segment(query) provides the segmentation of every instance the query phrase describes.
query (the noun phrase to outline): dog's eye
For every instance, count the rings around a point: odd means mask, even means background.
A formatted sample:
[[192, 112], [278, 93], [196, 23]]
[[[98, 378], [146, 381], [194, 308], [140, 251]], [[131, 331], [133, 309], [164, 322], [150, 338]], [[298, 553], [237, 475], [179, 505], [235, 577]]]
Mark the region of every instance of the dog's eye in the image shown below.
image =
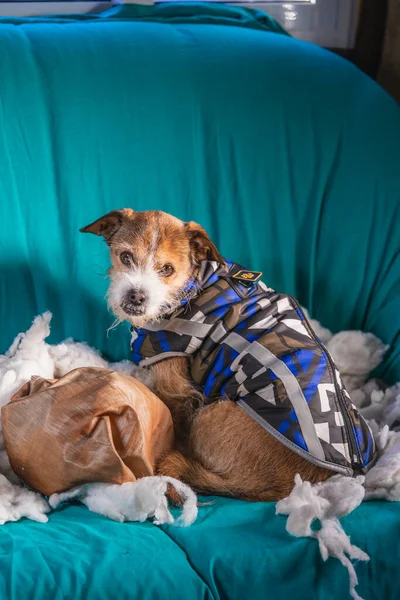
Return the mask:
[[164, 277], [168, 277], [172, 275], [174, 273], [174, 269], [171, 265], [167, 264], [166, 264], [159, 270], [159, 274]]
[[131, 266], [132, 264], [132, 257], [131, 253], [127, 252], [122, 252], [120, 255], [120, 259], [122, 263], [126, 266]]

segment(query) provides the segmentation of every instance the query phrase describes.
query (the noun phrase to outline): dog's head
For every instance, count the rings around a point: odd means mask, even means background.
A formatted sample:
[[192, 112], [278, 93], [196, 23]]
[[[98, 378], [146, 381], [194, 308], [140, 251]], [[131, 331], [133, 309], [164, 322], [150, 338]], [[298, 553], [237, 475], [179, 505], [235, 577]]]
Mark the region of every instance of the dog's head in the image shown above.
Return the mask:
[[186, 223], [162, 211], [152, 211], [136, 212], [131, 209], [114, 210], [79, 231], [92, 233], [103, 237], [109, 246], [112, 265], [109, 271], [111, 281], [108, 292], [109, 305], [119, 321], [127, 320], [137, 327], [142, 326], [146, 321], [158, 319], [178, 307], [186, 295], [188, 282], [196, 277], [200, 262], [207, 259], [223, 264], [223, 259], [205, 231], [201, 226], [193, 222]]

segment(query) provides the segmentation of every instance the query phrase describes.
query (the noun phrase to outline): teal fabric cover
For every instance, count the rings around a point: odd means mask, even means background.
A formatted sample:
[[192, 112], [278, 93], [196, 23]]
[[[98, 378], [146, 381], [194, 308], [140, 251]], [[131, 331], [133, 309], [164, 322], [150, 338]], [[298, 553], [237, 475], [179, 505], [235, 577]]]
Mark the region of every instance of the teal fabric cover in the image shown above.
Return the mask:
[[[347, 572], [337, 560], [330, 558], [326, 563], [322, 561], [316, 540], [291, 537], [285, 530], [286, 517], [276, 516], [273, 503], [249, 503], [228, 499], [216, 499], [216, 505], [202, 507], [197, 521], [189, 529], [170, 526], [157, 527], [148, 522], [118, 524], [77, 506], [66, 507], [50, 516], [50, 522], [44, 525], [27, 521], [2, 526], [0, 532], [0, 597], [4, 600], [38, 599], [69, 600], [240, 600], [350, 600]], [[400, 522], [398, 506], [390, 503], [370, 502], [362, 505], [353, 513], [342, 519], [343, 526], [353, 542], [371, 555], [370, 563], [358, 562], [356, 568], [360, 583], [356, 590], [366, 600], [397, 600], [400, 596], [400, 580], [398, 573]]]
[[[138, 210], [157, 208], [204, 224], [226, 256], [264, 274], [264, 282], [294, 296], [325, 324], [336, 331], [350, 327], [373, 332], [391, 346], [380, 374], [390, 382], [400, 380], [400, 231], [399, 107], [379, 87], [350, 64], [322, 49], [290, 38], [263, 13], [216, 5], [176, 5], [149, 7], [126, 6], [98, 16], [0, 20], [0, 353], [9, 346], [17, 332], [27, 328], [35, 315], [47, 309], [53, 311], [52, 343], [69, 336], [89, 342], [113, 358], [129, 357], [129, 334], [126, 326], [105, 334], [112, 320], [105, 305], [107, 250], [100, 239], [79, 234], [78, 229], [111, 209], [129, 206]], [[75, 506], [53, 514], [49, 525], [21, 522], [0, 528], [1, 598], [219, 598], [260, 600], [267, 598], [347, 598], [347, 572], [331, 559], [324, 565], [314, 541], [292, 539], [285, 531], [285, 518], [274, 516], [274, 505], [221, 500], [214, 506], [201, 508], [199, 522], [189, 529], [161, 528], [148, 524], [116, 524]], [[399, 598], [398, 570], [399, 505], [369, 502], [343, 521], [354, 542], [371, 555], [371, 563], [357, 565], [363, 598]]]

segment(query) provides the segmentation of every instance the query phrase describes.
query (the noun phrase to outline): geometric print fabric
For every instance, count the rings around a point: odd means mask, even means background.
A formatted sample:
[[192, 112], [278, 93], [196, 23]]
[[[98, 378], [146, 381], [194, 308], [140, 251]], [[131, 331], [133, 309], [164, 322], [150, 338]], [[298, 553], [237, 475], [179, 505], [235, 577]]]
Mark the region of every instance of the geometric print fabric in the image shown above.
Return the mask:
[[353, 405], [330, 355], [314, 333], [295, 299], [287, 295], [277, 293], [260, 281], [249, 286], [234, 277], [244, 268], [227, 260], [228, 270], [214, 261], [202, 261], [198, 277], [187, 294], [186, 302], [171, 315], [157, 322], [148, 322], [143, 328], [132, 331], [133, 361], [144, 367], [172, 356], [186, 356], [190, 361], [192, 379], [202, 390], [209, 402], [225, 397], [235, 401], [262, 426], [287, 446], [313, 463], [344, 474], [365, 472], [377, 454], [371, 430]]

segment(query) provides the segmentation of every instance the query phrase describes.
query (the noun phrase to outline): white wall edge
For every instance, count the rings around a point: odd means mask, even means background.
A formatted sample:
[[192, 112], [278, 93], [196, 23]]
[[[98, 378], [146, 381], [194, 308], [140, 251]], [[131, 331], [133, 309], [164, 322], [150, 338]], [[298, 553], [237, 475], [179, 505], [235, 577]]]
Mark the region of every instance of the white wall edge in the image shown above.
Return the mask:
[[[263, 0], [256, 2], [240, 0], [231, 4], [265, 11], [283, 25], [294, 37], [326, 47], [348, 49], [353, 47], [355, 36], [355, 20], [357, 0], [300, 0], [289, 2], [285, 2], [273, 0]], [[18, 17], [55, 15], [99, 13], [121, 3], [152, 4], [153, 0], [96, 0], [94, 1], [79, 1], [75, 2], [61, 1], [42, 2], [38, 1], [30, 2], [0, 2], [0, 17]]]

